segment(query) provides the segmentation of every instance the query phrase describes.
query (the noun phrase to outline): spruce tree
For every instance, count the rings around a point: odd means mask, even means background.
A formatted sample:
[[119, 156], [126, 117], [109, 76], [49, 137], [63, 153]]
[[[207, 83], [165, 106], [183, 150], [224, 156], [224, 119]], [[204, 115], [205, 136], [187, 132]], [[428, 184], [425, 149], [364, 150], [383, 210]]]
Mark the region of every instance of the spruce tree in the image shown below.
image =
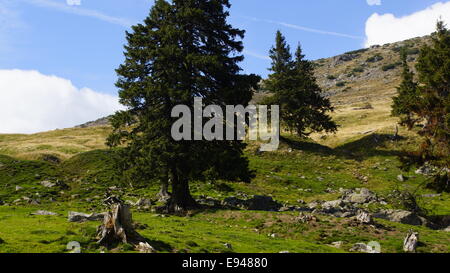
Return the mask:
[[420, 120], [416, 114], [418, 111], [418, 103], [420, 99], [420, 95], [418, 85], [414, 80], [414, 73], [410, 70], [409, 65], [407, 59], [407, 53], [406, 48], [402, 48], [401, 53], [401, 58], [403, 70], [402, 73], [402, 80], [401, 85], [397, 87], [397, 91], [398, 95], [393, 98], [392, 115], [395, 116], [400, 117], [400, 125], [406, 126], [410, 129], [412, 129], [415, 123]]
[[[410, 120], [409, 127], [411, 128], [418, 123], [422, 126], [418, 133], [425, 138], [418, 151], [411, 153], [407, 158], [407, 162], [412, 163], [423, 164], [427, 162], [439, 167], [441, 171], [436, 176], [435, 182], [429, 185], [440, 191], [450, 191], [449, 168], [450, 170], [450, 32], [441, 20], [437, 25], [437, 31], [432, 34], [431, 44], [422, 46], [416, 67], [418, 74], [418, 84], [416, 85], [411, 81], [412, 75], [404, 75], [404, 80], [400, 89], [402, 92], [394, 103], [394, 113], [406, 114], [408, 110], [417, 118]], [[417, 94], [413, 89], [417, 88]]]
[[118, 163], [126, 178], [145, 183], [158, 180], [165, 184], [169, 183], [172, 191], [171, 196], [165, 208], [167, 212], [179, 212], [197, 205], [190, 193], [189, 182], [196, 180], [204, 181], [208, 179], [221, 178], [248, 181], [251, 177], [247, 159], [243, 157], [244, 143], [237, 141], [191, 141], [187, 140], [175, 141], [171, 134], [171, 127], [177, 119], [171, 117], [172, 109], [178, 105], [187, 105], [193, 114], [194, 97], [202, 97], [204, 105], [247, 105], [252, 97], [252, 89], [260, 79], [256, 75], [241, 75], [238, 63], [244, 59], [240, 53], [243, 49], [241, 41], [245, 32], [232, 27], [227, 21], [229, 5], [229, 0], [157, 0], [143, 23], [132, 27], [132, 32], [126, 32], [125, 61], [117, 70], [120, 102], [128, 109], [117, 113], [112, 117], [113, 132], [108, 139], [108, 146], [125, 146], [120, 149], [121, 159]]
[[266, 83], [267, 88], [275, 94], [264, 102], [280, 105], [282, 122], [285, 127], [291, 131], [302, 137], [307, 136], [315, 132], [326, 132], [328, 133], [337, 131], [337, 126], [327, 113], [334, 110], [329, 100], [323, 96], [321, 88], [317, 84], [314, 74], [314, 64], [306, 59], [302, 52], [300, 44], [296, 50], [294, 60], [290, 52], [290, 48], [287, 44], [283, 35], [278, 31], [276, 35], [276, 44], [270, 51], [270, 57], [272, 60], [271, 73]]

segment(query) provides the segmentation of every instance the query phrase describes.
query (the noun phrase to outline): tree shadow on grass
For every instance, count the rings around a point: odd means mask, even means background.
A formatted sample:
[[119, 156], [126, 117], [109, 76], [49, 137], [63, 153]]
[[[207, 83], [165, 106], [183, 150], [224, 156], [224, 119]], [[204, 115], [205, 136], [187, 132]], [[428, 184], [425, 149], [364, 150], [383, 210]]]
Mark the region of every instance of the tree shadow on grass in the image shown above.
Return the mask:
[[323, 156], [334, 156], [347, 159], [362, 161], [368, 158], [378, 156], [400, 156], [405, 155], [405, 152], [393, 150], [388, 150], [386, 144], [389, 142], [401, 141], [406, 138], [398, 136], [395, 140], [393, 135], [387, 134], [371, 134], [339, 146], [333, 149], [329, 147], [316, 143], [307, 140], [295, 139], [284, 137], [280, 137], [281, 142], [286, 144], [290, 147], [294, 149], [312, 153]]
[[174, 248], [169, 244], [165, 242], [158, 240], [152, 240], [146, 239], [146, 240], [156, 251], [161, 252], [173, 252]]

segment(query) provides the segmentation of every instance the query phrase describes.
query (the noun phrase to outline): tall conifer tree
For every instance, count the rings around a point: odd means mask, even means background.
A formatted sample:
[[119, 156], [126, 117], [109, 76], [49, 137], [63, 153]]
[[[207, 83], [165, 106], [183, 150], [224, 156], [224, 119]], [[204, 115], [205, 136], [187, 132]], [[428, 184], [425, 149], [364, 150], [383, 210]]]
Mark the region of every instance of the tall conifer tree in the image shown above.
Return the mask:
[[248, 169], [247, 159], [243, 157], [242, 151], [245, 146], [241, 141], [191, 141], [187, 140], [175, 141], [171, 134], [171, 128], [177, 118], [171, 118], [171, 110], [178, 105], [187, 105], [194, 114], [193, 105], [194, 97], [201, 97], [205, 105], [215, 104], [220, 106], [241, 104], [246, 106], [252, 97], [252, 87], [256, 86], [259, 79], [253, 75], [248, 76], [240, 74], [241, 69], [238, 64], [244, 59], [240, 53], [243, 49], [241, 41], [245, 32], [232, 27], [227, 21], [229, 4], [229, 0], [174, 0], [170, 2], [163, 0], [157, 0], [144, 22], [132, 27], [132, 32], [126, 34], [125, 61], [117, 70], [119, 77], [116, 85], [119, 89], [120, 102], [128, 108], [124, 111], [117, 112], [112, 119], [114, 130], [108, 139], [108, 145], [113, 146], [126, 145], [121, 151], [121, 160], [119, 164], [126, 177], [147, 183], [155, 179], [169, 182], [172, 190], [171, 197], [166, 206], [167, 212], [176, 212], [197, 206], [190, 193], [189, 181], [210, 179], [212, 176], [249, 181], [251, 174]]
[[290, 48], [287, 44], [283, 35], [278, 31], [276, 35], [276, 41], [275, 45], [270, 51], [270, 57], [272, 60], [271, 73], [266, 83], [267, 88], [275, 94], [264, 103], [276, 104], [280, 105], [282, 122], [286, 128], [303, 137], [315, 132], [336, 132], [337, 126], [327, 113], [334, 110], [329, 100], [323, 96], [321, 88], [317, 84], [314, 74], [314, 64], [304, 58], [300, 44], [296, 50], [294, 60], [290, 52]]

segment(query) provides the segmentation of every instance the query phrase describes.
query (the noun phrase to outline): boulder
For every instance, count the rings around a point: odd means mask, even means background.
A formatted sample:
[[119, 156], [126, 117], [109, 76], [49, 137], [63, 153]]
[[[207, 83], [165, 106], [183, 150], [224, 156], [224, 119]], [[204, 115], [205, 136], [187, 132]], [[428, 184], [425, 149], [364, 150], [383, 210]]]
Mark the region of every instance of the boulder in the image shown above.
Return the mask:
[[418, 226], [426, 224], [426, 219], [423, 218], [412, 212], [407, 211], [403, 210], [383, 210], [381, 211], [372, 215], [374, 218], [378, 218], [394, 222], [411, 225]]
[[77, 222], [96, 221], [103, 221], [104, 217], [105, 217], [106, 213], [93, 213], [89, 214], [76, 212], [69, 212], [68, 215], [68, 221], [71, 222]]

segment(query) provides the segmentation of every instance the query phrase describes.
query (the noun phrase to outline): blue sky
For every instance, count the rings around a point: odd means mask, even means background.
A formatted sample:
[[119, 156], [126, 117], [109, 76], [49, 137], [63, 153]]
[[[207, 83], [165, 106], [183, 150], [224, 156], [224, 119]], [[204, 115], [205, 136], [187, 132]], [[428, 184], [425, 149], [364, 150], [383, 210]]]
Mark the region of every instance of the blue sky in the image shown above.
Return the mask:
[[[100, 93], [116, 96], [117, 91], [114, 85], [116, 78], [115, 69], [123, 60], [124, 33], [130, 25], [140, 22], [146, 17], [154, 1], [151, 0], [0, 0], [0, 70], [18, 69], [22, 71], [35, 70], [44, 75], [54, 75], [60, 78], [70, 80], [74, 87], [81, 88], [86, 87]], [[281, 30], [293, 48], [300, 41], [307, 58], [312, 59], [333, 56], [347, 51], [364, 47], [368, 38], [368, 25], [371, 24], [369, 40], [384, 41], [379, 37], [391, 20], [395, 20], [401, 30], [401, 18], [423, 10], [439, 2], [446, 4], [450, 1], [420, 0], [286, 0], [230, 0], [232, 4], [230, 22], [236, 27], [247, 30], [244, 42], [246, 60], [241, 64], [245, 72], [266, 76], [270, 62], [267, 58], [268, 51], [273, 43], [276, 30]], [[414, 37], [416, 27], [407, 25]], [[69, 5], [67, 1], [75, 2], [80, 1], [80, 5]], [[397, 33], [392, 33], [394, 39], [398, 37]], [[375, 3], [369, 6], [368, 1]]]

